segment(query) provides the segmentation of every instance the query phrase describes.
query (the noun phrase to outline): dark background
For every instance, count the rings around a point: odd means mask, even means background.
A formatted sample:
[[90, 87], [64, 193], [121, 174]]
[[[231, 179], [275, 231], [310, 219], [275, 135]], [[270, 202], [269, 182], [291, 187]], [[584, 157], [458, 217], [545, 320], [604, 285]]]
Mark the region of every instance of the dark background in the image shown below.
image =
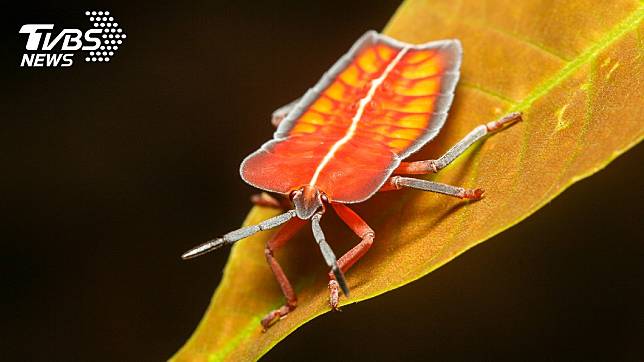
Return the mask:
[[[182, 262], [178, 255], [195, 244], [238, 226], [249, 208], [248, 196], [254, 191], [237, 177], [239, 161], [272, 135], [269, 113], [302, 94], [367, 29], [382, 29], [398, 4], [394, 2], [344, 1], [251, 3], [205, 1], [190, 3], [105, 4], [24, 4], [23, 8], [5, 12], [3, 39], [0, 156], [2, 162], [0, 223], [2, 230], [0, 360], [158, 361], [169, 358], [193, 332], [218, 282], [228, 253], [227, 249], [190, 262]], [[644, 149], [640, 146], [614, 161], [607, 169], [577, 184], [528, 219], [411, 285], [312, 321], [276, 346], [264, 360], [391, 360], [414, 359], [455, 360], [545, 359], [640, 360], [644, 357], [643, 334], [642, 162]], [[128, 34], [128, 40], [109, 64], [85, 64], [76, 54], [74, 67], [59, 69], [27, 69], [18, 67], [26, 38], [17, 31], [25, 23], [54, 22], [58, 27], [86, 28], [85, 10], [110, 10]]]

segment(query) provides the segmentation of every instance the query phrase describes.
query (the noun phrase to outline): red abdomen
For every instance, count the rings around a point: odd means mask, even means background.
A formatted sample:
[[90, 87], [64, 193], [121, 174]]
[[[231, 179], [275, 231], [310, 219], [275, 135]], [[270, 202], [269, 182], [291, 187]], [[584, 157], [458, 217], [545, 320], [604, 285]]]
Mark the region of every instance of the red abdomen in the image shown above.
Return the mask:
[[243, 179], [250, 184], [264, 190], [285, 194], [304, 185], [315, 186], [335, 202], [353, 203], [365, 200], [378, 190], [403, 159], [420, 148], [437, 134], [445, 121], [459, 74], [461, 48], [458, 40], [447, 40], [418, 45], [405, 44], [373, 32], [368, 32], [324, 75], [314, 88], [310, 89], [278, 127], [273, 139], [242, 161], [240, 172]]

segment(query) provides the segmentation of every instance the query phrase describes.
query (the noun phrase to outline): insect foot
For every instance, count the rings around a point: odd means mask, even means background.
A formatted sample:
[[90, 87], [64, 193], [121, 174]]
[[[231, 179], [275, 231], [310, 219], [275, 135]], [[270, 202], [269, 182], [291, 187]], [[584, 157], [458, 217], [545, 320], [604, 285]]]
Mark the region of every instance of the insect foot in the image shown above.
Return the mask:
[[278, 309], [272, 311], [267, 314], [261, 321], [262, 328], [262, 332], [266, 332], [270, 327], [280, 320], [287, 317], [288, 313], [295, 309], [296, 305], [294, 304], [291, 305], [287, 304]]
[[339, 285], [337, 281], [333, 279], [329, 281], [328, 288], [330, 293], [329, 296], [329, 306], [330, 306], [332, 310], [339, 311], [340, 309], [338, 308], [339, 302]]
[[485, 191], [481, 188], [477, 188], [475, 189], [463, 189], [461, 197], [464, 199], [474, 200], [478, 200], [481, 199]]
[[494, 132], [499, 130], [506, 126], [508, 126], [514, 123], [522, 121], [522, 112], [515, 112], [506, 115], [498, 120], [487, 123], [486, 126], [488, 132]]

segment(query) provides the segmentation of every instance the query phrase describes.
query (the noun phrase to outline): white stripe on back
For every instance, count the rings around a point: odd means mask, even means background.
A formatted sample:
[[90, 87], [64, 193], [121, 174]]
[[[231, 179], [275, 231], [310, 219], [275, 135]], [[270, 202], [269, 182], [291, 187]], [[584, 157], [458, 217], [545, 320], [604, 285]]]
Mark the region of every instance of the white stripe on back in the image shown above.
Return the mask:
[[372, 99], [377, 89], [400, 61], [401, 59], [409, 49], [409, 47], [403, 47], [397, 54], [391, 62], [387, 66], [380, 77], [372, 81], [370, 88], [365, 97], [360, 100], [358, 109], [352, 119], [352, 122], [346, 134], [333, 145], [317, 167], [313, 176], [309, 183], [310, 186], [315, 186], [321, 172], [334, 156], [338, 149], [346, 143], [353, 137], [367, 105]]

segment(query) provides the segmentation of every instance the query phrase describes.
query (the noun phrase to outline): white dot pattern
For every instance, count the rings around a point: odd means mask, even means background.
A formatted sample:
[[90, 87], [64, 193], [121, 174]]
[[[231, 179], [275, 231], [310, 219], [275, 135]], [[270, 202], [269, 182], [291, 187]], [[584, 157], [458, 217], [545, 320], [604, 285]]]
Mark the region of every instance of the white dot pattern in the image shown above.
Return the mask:
[[[84, 13], [92, 24], [93, 26], [92, 30], [97, 30], [101, 34], [99, 39], [100, 43], [97, 48], [85, 54], [90, 55], [84, 58], [86, 62], [109, 62], [120, 47], [115, 44], [123, 45], [126, 38], [127, 37], [123, 28], [119, 27], [115, 17], [110, 15], [110, 11], [85, 11]], [[93, 35], [96, 37], [99, 35]]]

